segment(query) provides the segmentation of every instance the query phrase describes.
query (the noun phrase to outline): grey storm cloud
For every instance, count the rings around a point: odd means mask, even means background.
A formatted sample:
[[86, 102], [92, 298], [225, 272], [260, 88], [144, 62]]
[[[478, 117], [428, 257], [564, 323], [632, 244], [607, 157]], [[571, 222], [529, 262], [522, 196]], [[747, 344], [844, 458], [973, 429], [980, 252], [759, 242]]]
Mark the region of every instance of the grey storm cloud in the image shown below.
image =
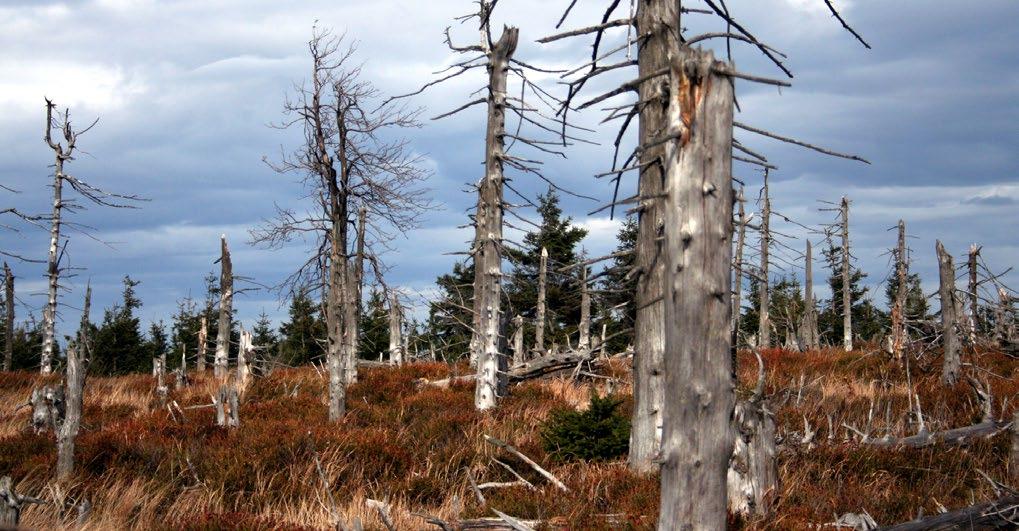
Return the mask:
[[[41, 212], [48, 208], [50, 153], [42, 141], [44, 95], [70, 107], [79, 124], [100, 116], [100, 124], [80, 141], [85, 153], [69, 167], [77, 175], [110, 190], [141, 194], [149, 199], [136, 210], [91, 209], [73, 215], [110, 246], [74, 234], [68, 251], [73, 265], [88, 268], [71, 281], [64, 321], [70, 323], [86, 277], [94, 282], [97, 306], [114, 305], [125, 273], [139, 280], [145, 320], [169, 319], [181, 297], [202, 295], [204, 274], [214, 269], [220, 233], [231, 239], [237, 273], [273, 285], [304, 260], [309, 248], [300, 241], [276, 251], [247, 247], [247, 231], [272, 214], [275, 205], [305, 209], [298, 177], [276, 175], [264, 162], [297, 145], [300, 132], [275, 129], [285, 95], [310, 72], [305, 47], [314, 24], [357, 40], [365, 76], [387, 94], [410, 93], [455, 59], [441, 40], [448, 25], [459, 42], [476, 38], [476, 32], [452, 20], [472, 8], [468, 0], [225, 1], [77, 0], [0, 2], [0, 143], [0, 183], [21, 192], [1, 197], [24, 211]], [[1013, 228], [1019, 224], [1018, 202], [1019, 86], [1019, 2], [999, 0], [963, 5], [921, 0], [838, 2], [845, 16], [874, 47], [866, 51], [832, 19], [820, 0], [729, 0], [730, 9], [758, 38], [787, 54], [794, 87], [782, 90], [739, 82], [740, 121], [867, 158], [871, 165], [835, 159], [742, 131], [737, 136], [781, 169], [772, 173], [775, 208], [799, 224], [778, 222], [794, 250], [822, 237], [797, 225], [817, 226], [831, 219], [818, 200], [853, 199], [853, 249], [876, 294], [890, 267], [885, 252], [895, 238], [888, 230], [901, 218], [908, 222], [916, 269], [931, 283], [936, 277], [932, 248], [939, 238], [956, 254], [979, 241], [988, 264], [1003, 269], [1019, 260]], [[436, 275], [447, 271], [470, 236], [461, 226], [474, 199], [464, 190], [481, 175], [483, 113], [476, 109], [410, 132], [409, 139], [435, 172], [428, 186], [442, 209], [429, 214], [421, 230], [392, 242], [390, 282], [426, 296]], [[547, 175], [566, 188], [597, 196], [598, 202], [564, 195], [566, 211], [592, 231], [585, 245], [592, 254], [612, 249], [618, 222], [586, 215], [613, 194], [610, 186], [591, 177], [609, 167], [614, 130], [603, 125], [588, 137], [602, 145], [571, 145], [568, 159], [544, 157]], [[520, 59], [553, 68], [580, 64], [590, 55], [589, 41], [581, 38], [541, 46], [533, 41], [552, 32], [565, 1], [503, 0], [495, 22], [521, 25]], [[430, 117], [455, 107], [485, 83], [480, 72], [414, 98]], [[19, 232], [0, 232], [0, 250], [42, 258], [47, 244], [45, 231], [21, 226]], [[14, 262], [26, 305], [41, 308], [42, 266]], [[237, 300], [240, 318], [249, 322], [263, 309], [276, 318], [282, 313], [274, 293], [254, 292]], [[774, 77], [782, 74], [747, 45], [734, 43], [734, 60], [741, 70]], [[602, 2], [581, 2], [564, 27], [591, 25], [601, 19]], [[757, 169], [739, 164], [734, 171], [754, 198], [762, 178]], [[683, 19], [691, 34], [721, 28], [710, 17], [692, 14]], [[513, 185], [531, 196], [546, 189], [545, 182], [517, 175]], [[581, 100], [628, 79], [622, 74], [587, 86]], [[602, 115], [596, 111], [577, 116], [583, 125], [596, 126]], [[633, 194], [634, 181], [627, 180], [620, 194]], [[782, 260], [797, 263], [796, 253], [786, 250]], [[555, 75], [541, 81], [558, 92]]]

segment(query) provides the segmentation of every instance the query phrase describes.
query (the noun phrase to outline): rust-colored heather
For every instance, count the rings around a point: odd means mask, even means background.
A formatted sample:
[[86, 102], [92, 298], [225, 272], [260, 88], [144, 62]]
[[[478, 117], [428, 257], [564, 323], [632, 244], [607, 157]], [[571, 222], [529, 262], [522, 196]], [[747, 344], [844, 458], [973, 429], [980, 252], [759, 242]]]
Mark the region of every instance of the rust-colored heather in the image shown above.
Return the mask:
[[[169, 395], [185, 414], [157, 405], [150, 375], [90, 379], [86, 390], [84, 427], [78, 443], [77, 480], [58, 489], [48, 483], [56, 459], [52, 436], [31, 434], [28, 409], [14, 410], [43, 379], [30, 373], [0, 373], [0, 475], [12, 474], [22, 492], [40, 496], [88, 497], [95, 507], [86, 529], [325, 529], [334, 519], [314, 460], [318, 456], [338, 512], [347, 522], [360, 517], [366, 529], [382, 529], [377, 513], [366, 505], [367, 498], [387, 501], [399, 530], [428, 528], [413, 512], [445, 518], [491, 516], [490, 508], [563, 529], [653, 529], [658, 503], [658, 476], [641, 477], [628, 472], [624, 460], [605, 463], [554, 463], [540, 446], [540, 425], [554, 409], [585, 407], [591, 392], [614, 392], [625, 400], [620, 408], [627, 416], [632, 408], [628, 361], [613, 360], [605, 373], [617, 379], [573, 382], [566, 376], [516, 385], [496, 410], [482, 414], [473, 409], [473, 386], [468, 382], [442, 388], [419, 385], [417, 381], [470, 373], [466, 364], [416, 363], [397, 368], [366, 368], [348, 392], [348, 415], [338, 424], [327, 423], [324, 376], [311, 367], [274, 371], [270, 377], [256, 379], [243, 395], [239, 430], [215, 427], [209, 397], [218, 384], [210, 375], [192, 375], [192, 386]], [[953, 509], [994, 494], [977, 470], [1004, 482], [1009, 443], [1004, 435], [963, 448], [881, 449], [861, 445], [844, 424], [880, 437], [912, 435], [908, 406], [918, 398], [929, 430], [942, 430], [979, 421], [981, 410], [967, 381], [951, 389], [941, 386], [939, 361], [933, 354], [910, 362], [910, 386], [905, 369], [875, 349], [848, 353], [833, 348], [804, 354], [777, 349], [765, 349], [766, 392], [782, 441], [778, 464], [782, 483], [769, 519], [729, 520], [734, 529], [802, 529], [832, 520], [832, 515], [866, 510], [882, 524], [911, 519], [921, 510], [930, 515], [940, 504]], [[995, 352], [982, 350], [963, 356], [969, 373], [992, 387], [996, 416], [1008, 419], [1019, 400], [1019, 363]], [[562, 479], [571, 491], [562, 493], [522, 462], [483, 441], [484, 434], [505, 440]], [[487, 507], [480, 506], [468, 485], [467, 468], [481, 482], [507, 482], [516, 479], [492, 459], [505, 461], [536, 487], [486, 489]], [[33, 506], [25, 511], [24, 524], [38, 528], [72, 527], [74, 517], [49, 506]], [[744, 351], [739, 358], [739, 394], [747, 396], [756, 382], [757, 364], [753, 355]], [[805, 418], [817, 435], [812, 451], [798, 444]]]

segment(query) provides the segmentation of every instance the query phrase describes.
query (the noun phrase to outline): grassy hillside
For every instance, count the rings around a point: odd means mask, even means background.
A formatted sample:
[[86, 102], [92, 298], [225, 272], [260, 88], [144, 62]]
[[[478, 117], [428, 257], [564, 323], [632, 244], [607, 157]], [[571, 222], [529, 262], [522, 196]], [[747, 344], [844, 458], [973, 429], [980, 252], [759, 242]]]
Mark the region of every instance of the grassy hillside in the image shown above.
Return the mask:
[[[429, 529], [417, 513], [443, 518], [492, 516], [488, 508], [565, 529], [653, 529], [659, 500], [657, 479], [630, 475], [623, 460], [605, 463], [554, 463], [540, 446], [540, 425], [556, 408], [584, 408], [593, 386], [603, 395], [608, 385], [625, 398], [622, 407], [629, 416], [628, 362], [617, 361], [606, 370], [619, 381], [574, 382], [565, 377], [523, 383], [490, 415], [474, 412], [471, 384], [444, 389], [417, 385], [416, 380], [465, 373], [468, 367], [429, 363], [362, 370], [360, 380], [348, 393], [348, 415], [339, 426], [326, 423], [325, 380], [313, 367], [285, 370], [255, 381], [243, 398], [240, 429], [217, 428], [210, 408], [186, 409], [210, 403], [213, 379], [195, 375], [192, 387], [171, 394], [185, 415], [156, 407], [149, 375], [90, 379], [86, 390], [84, 428], [78, 444], [79, 479], [70, 486], [48, 487], [56, 457], [52, 436], [31, 433], [27, 408], [14, 413], [41, 378], [25, 373], [0, 373], [0, 475], [12, 475], [21, 492], [46, 498], [87, 496], [94, 505], [87, 529], [164, 528], [211, 529], [323, 529], [331, 526], [330, 502], [316, 468], [316, 456], [329, 480], [329, 491], [346, 522], [360, 516], [367, 529], [383, 529], [375, 510], [365, 506], [366, 499], [387, 500], [398, 529]], [[733, 523], [745, 529], [799, 529], [833, 520], [835, 514], [867, 510], [879, 523], [892, 523], [936, 512], [939, 504], [951, 508], [994, 497], [993, 489], [977, 470], [1006, 483], [1009, 440], [1006, 434], [965, 448], [877, 449], [852, 441], [844, 423], [866, 431], [869, 421], [871, 436], [913, 434], [906, 426], [908, 388], [904, 369], [879, 354], [830, 350], [805, 354], [766, 350], [768, 408], [775, 412], [780, 440], [779, 467], [782, 485], [769, 520]], [[938, 385], [939, 368], [932, 362], [911, 365], [911, 378], [931, 432], [969, 424], [980, 419], [980, 408], [968, 383], [949, 390]], [[972, 373], [993, 387], [996, 415], [1010, 417], [1019, 397], [1019, 365], [1000, 355], [988, 352], [967, 359], [985, 370]], [[482, 439], [485, 434], [505, 440], [544, 466], [568, 485], [570, 493], [560, 492], [525, 465]], [[465, 470], [469, 467], [479, 482], [515, 480], [493, 457], [509, 464], [537, 487], [534, 491], [522, 486], [486, 490], [487, 509], [474, 498]], [[31, 528], [55, 528], [75, 521], [72, 513], [64, 521], [52, 506], [30, 506], [21, 522]], [[756, 377], [756, 362], [744, 353], [740, 360], [741, 392], [746, 393]], [[805, 419], [818, 434], [812, 450], [799, 443]], [[1000, 411], [1002, 398], [1008, 398], [1007, 412]]]

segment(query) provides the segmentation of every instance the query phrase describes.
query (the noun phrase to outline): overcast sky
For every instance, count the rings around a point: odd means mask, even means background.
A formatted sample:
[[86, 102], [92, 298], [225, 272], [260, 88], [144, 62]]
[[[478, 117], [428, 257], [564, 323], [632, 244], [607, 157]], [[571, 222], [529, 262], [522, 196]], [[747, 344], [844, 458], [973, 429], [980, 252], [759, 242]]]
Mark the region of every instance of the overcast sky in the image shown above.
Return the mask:
[[[86, 278], [91, 278], [98, 308], [116, 304], [125, 273], [138, 280], [142, 320], [169, 319], [182, 296], [202, 297], [202, 276], [217, 268], [218, 236], [225, 233], [232, 244], [235, 273], [271, 286], [300, 264], [309, 252], [300, 242], [280, 252], [251, 248], [247, 231], [272, 213], [274, 203], [300, 207], [302, 190], [293, 177], [274, 174], [261, 160], [297, 145], [297, 134], [267, 127], [280, 119], [283, 98], [310, 70], [306, 46], [315, 22], [357, 40], [365, 77], [389, 94], [411, 92], [455, 58], [443, 44], [442, 30], [472, 7], [467, 0], [345, 0], [281, 2], [277, 0], [2, 0], [0, 8], [0, 182], [22, 193], [1, 192], [4, 203], [32, 213], [49, 209], [52, 153], [43, 142], [44, 95], [67, 107], [80, 125], [100, 116], [102, 121], [78, 143], [87, 153], [69, 165], [70, 172], [102, 188], [148, 197], [139, 210], [92, 209], [72, 215], [112, 248], [71, 232], [70, 265], [81, 268], [62, 301], [77, 307]], [[783, 90], [737, 83], [741, 121], [864, 157], [873, 165], [830, 158], [750, 134], [736, 135], [781, 168], [773, 174], [775, 210], [812, 227], [832, 219], [817, 201], [851, 197], [853, 252], [882, 304], [882, 283], [891, 268], [885, 253], [896, 237], [886, 229], [905, 218], [915, 263], [929, 292], [936, 279], [934, 240], [939, 238], [960, 257], [972, 242], [981, 243], [986, 262], [998, 271], [1017, 263], [1019, 103], [1019, 2], [1004, 0], [965, 3], [936, 0], [843, 0], [836, 5], [874, 48], [867, 51], [830, 17], [822, 0], [729, 0], [730, 11], [762, 40], [787, 54], [795, 86]], [[390, 281], [412, 294], [426, 294], [436, 275], [448, 270], [467, 239], [465, 210], [474, 201], [464, 185], [481, 177], [484, 119], [481, 108], [414, 130], [407, 136], [435, 174], [427, 184], [443, 209], [429, 214], [422, 228], [392, 243]], [[552, 32], [566, 0], [501, 0], [495, 21], [521, 26], [520, 60], [549, 67], [575, 67], [590, 55], [588, 38], [540, 46], [533, 41]], [[604, 127], [588, 136], [603, 146], [571, 147], [566, 161], [545, 156], [548, 176], [564, 187], [608, 200], [612, 189], [591, 176], [609, 168], [614, 129]], [[565, 210], [592, 232], [584, 245], [592, 255], [612, 248], [619, 221], [587, 216], [597, 202], [565, 197]], [[481, 71], [414, 98], [430, 117], [465, 103], [484, 82]], [[19, 282], [22, 315], [43, 305], [43, 265], [11, 261]], [[49, 242], [46, 231], [22, 226], [19, 232], [0, 232], [0, 250], [43, 259]], [[234, 301], [241, 319], [248, 325], [263, 310], [276, 318], [286, 313], [272, 293], [252, 292]], [[774, 77], [782, 74], [745, 45], [734, 44], [734, 60], [741, 70]], [[607, 1], [584, 0], [563, 27], [596, 24]], [[685, 17], [688, 34], [725, 29], [703, 14]], [[737, 162], [734, 173], [756, 192], [762, 178], [756, 169]], [[538, 180], [518, 175], [515, 184], [533, 195], [546, 187]], [[632, 73], [585, 88], [587, 97], [627, 79]], [[463, 44], [478, 38], [475, 29], [454, 27], [454, 36]], [[773, 225], [783, 233], [802, 238], [804, 229], [777, 220]], [[603, 115], [596, 109], [580, 119], [594, 125]], [[540, 79], [550, 90], [561, 91], [552, 75]], [[75, 310], [65, 308], [63, 322], [75, 323]], [[623, 194], [633, 193], [633, 179], [624, 183]], [[786, 242], [799, 250], [801, 239]]]

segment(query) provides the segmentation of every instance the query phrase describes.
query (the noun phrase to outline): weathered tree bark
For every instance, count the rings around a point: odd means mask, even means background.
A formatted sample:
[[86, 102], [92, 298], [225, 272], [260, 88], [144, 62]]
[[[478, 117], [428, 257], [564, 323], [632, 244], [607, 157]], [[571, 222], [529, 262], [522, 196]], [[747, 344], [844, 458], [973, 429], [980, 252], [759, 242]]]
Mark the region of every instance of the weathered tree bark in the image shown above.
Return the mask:
[[547, 249], [543, 247], [541, 251], [538, 276], [538, 288], [536, 304], [535, 331], [535, 351], [540, 355], [545, 352], [544, 343], [544, 334], [546, 326], [546, 301], [547, 279], [547, 268], [548, 254]]
[[389, 348], [390, 362], [396, 365], [402, 365], [404, 362], [404, 356], [402, 330], [402, 312], [397, 294], [394, 292], [390, 292], [389, 317]]
[[475, 264], [474, 307], [475, 332], [474, 357], [477, 361], [477, 382], [475, 396], [476, 409], [483, 410], [496, 406], [500, 375], [498, 370], [502, 332], [500, 325], [503, 321], [501, 309], [503, 210], [503, 170], [507, 76], [510, 61], [518, 42], [518, 28], [507, 27], [488, 52], [489, 64], [488, 120], [486, 134], [485, 175], [480, 184], [475, 223], [476, 232], [473, 251]]
[[664, 255], [666, 279], [664, 297], [665, 349], [665, 395], [671, 398], [664, 402], [659, 529], [717, 530], [726, 528], [727, 510], [726, 472], [733, 447], [732, 419], [735, 398], [732, 377], [730, 319], [731, 308], [732, 212], [731, 158], [733, 105], [733, 87], [729, 80], [712, 72], [715, 61], [712, 52], [682, 48], [671, 64], [671, 88], [668, 111], [668, 131], [679, 137], [666, 143], [666, 182]]
[[33, 389], [30, 399], [30, 403], [32, 410], [31, 425], [37, 434], [51, 431], [56, 432], [65, 415], [65, 404], [64, 387], [56, 385], [47, 385]]
[[728, 497], [729, 511], [735, 514], [749, 515], [767, 515], [770, 502], [777, 495], [779, 479], [776, 462], [775, 425], [773, 418], [760, 401], [760, 396], [756, 395], [750, 400], [737, 403], [734, 416], [735, 444], [727, 475]]
[[770, 296], [770, 247], [771, 243], [770, 224], [771, 207], [768, 177], [768, 170], [766, 169], [764, 175], [764, 185], [762, 191], [762, 211], [760, 249], [760, 260], [759, 273], [761, 278], [759, 282], [759, 300], [758, 347], [763, 348], [769, 348], [771, 343]]
[[590, 350], [591, 346], [591, 301], [588, 283], [588, 271], [586, 266], [581, 267], [580, 277], [581, 291], [581, 315], [577, 350]]
[[936, 243], [936, 249], [939, 266], [942, 333], [944, 352], [942, 372], [942, 383], [946, 385], [954, 385], [958, 380], [961, 363], [959, 349], [959, 342], [957, 329], [955, 271], [952, 257], [945, 249], [939, 239]]
[[86, 291], [83, 313], [77, 339], [68, 346], [66, 354], [65, 395], [66, 402], [64, 416], [56, 433], [58, 456], [56, 474], [58, 481], [66, 481], [72, 476], [74, 468], [74, 453], [76, 440], [80, 427], [83, 409], [83, 394], [87, 370], [87, 360], [90, 352], [89, 323], [89, 316], [91, 297], [91, 286]]
[[[634, 329], [634, 404], [628, 462], [630, 470], [647, 474], [657, 470], [656, 458], [661, 446], [665, 337], [662, 299], [664, 291], [664, 260], [660, 258], [661, 246], [659, 239], [663, 225], [663, 201], [659, 198], [663, 192], [665, 179], [661, 167], [666, 146], [658, 145], [642, 151], [639, 162], [644, 167], [639, 176], [638, 193], [644, 199], [638, 213], [638, 233], [635, 248], [635, 265], [637, 269], [636, 310]], [[669, 54], [680, 48], [680, 21], [679, 2], [667, 0], [644, 0], [637, 2], [636, 32], [647, 39], [638, 47], [638, 76], [643, 77], [669, 68]], [[655, 80], [639, 84], [638, 100], [649, 103], [640, 107], [637, 142], [641, 145], [651, 145], [657, 135], [666, 129], [666, 80], [660, 77]]]
[[3, 476], [0, 480], [0, 529], [19, 529], [20, 517], [24, 504], [29, 503], [45, 503], [41, 500], [26, 496], [19, 495], [14, 488], [11, 476]]
[[[1016, 349], [1015, 340], [1015, 319], [1013, 311], [1013, 298], [1007, 290], [1003, 287], [998, 288], [999, 303], [996, 308], [996, 313], [995, 334], [998, 345], [1007, 352]], [[1012, 353], [1013, 356], [1019, 353]]]
[[216, 402], [216, 413], [217, 425], [230, 428], [233, 427], [239, 427], [239, 402], [237, 389], [234, 382], [225, 382], [220, 385], [218, 390]]
[[349, 296], [345, 298], [344, 313], [344, 324], [347, 347], [345, 365], [345, 381], [349, 385], [357, 382], [357, 364], [359, 352], [361, 307], [365, 250], [366, 208], [359, 208], [356, 241], [356, 249], [351, 278], [347, 284], [351, 292]]
[[970, 313], [969, 326], [970, 343], [975, 343], [977, 333], [979, 329], [979, 307], [977, 290], [978, 288], [978, 259], [981, 249], [975, 243], [971, 245], [968, 256], [968, 273], [969, 281], [968, 285], [969, 309]]
[[802, 341], [802, 347], [806, 350], [815, 350], [819, 348], [820, 344], [816, 303], [813, 293], [813, 272], [812, 243], [807, 239], [805, 254], [804, 304], [805, 308], [801, 323], [800, 337]]
[[844, 196], [841, 201], [841, 208], [842, 255], [841, 274], [842, 278], [843, 326], [843, 344], [845, 351], [852, 351], [853, 347], [852, 320], [851, 310], [852, 308], [850, 274], [850, 259], [851, 261], [849, 238], [849, 200]]
[[221, 379], [227, 377], [228, 367], [231, 325], [232, 315], [233, 281], [232, 265], [230, 253], [225, 235], [221, 235], [221, 256], [220, 299], [214, 370], [215, 377]]
[[207, 354], [208, 330], [208, 325], [206, 316], [203, 315], [200, 320], [200, 328], [198, 334], [198, 338], [196, 368], [198, 372], [202, 373], [205, 371]]
[[5, 335], [4, 358], [3, 370], [10, 371], [13, 365], [13, 350], [15, 307], [14, 300], [15, 295], [14, 286], [14, 277], [11, 270], [6, 262], [4, 262], [5, 309], [5, 320], [4, 325]]
[[964, 529], [968, 531], [1014, 530], [1019, 513], [1019, 495], [1012, 494], [991, 502], [969, 506], [964, 508], [910, 522], [878, 528], [878, 531], [946, 531]]
[[166, 403], [168, 395], [168, 388], [166, 380], [166, 365], [165, 354], [153, 358], [153, 375], [156, 381], [155, 394], [159, 402], [160, 406], [164, 406]]
[[518, 315], [513, 320], [514, 331], [513, 338], [513, 364], [514, 366], [522, 364], [526, 361], [526, 355], [524, 351], [524, 320], [522, 316]]
[[241, 326], [240, 330], [239, 343], [237, 358], [236, 384], [239, 390], [239, 394], [243, 394], [250, 382], [253, 358], [254, 351], [252, 333], [246, 330]]
[[892, 330], [892, 348], [893, 354], [897, 360], [902, 360], [906, 338], [905, 325], [905, 309], [907, 289], [908, 259], [906, 244], [906, 232], [904, 220], [899, 220], [898, 227], [898, 243], [895, 255], [896, 265], [896, 277], [897, 283], [894, 303], [891, 310]]
[[72, 147], [65, 153], [63, 148], [58, 144], [52, 141], [51, 133], [54, 104], [47, 100], [47, 119], [45, 139], [53, 150], [55, 155], [53, 189], [53, 206], [51, 216], [50, 244], [48, 249], [47, 270], [47, 302], [43, 312], [43, 321], [42, 325], [43, 339], [40, 372], [47, 375], [52, 372], [55, 338], [55, 323], [60, 270], [59, 265], [60, 256], [58, 251], [60, 240], [61, 218], [64, 204], [62, 198], [62, 188], [64, 180], [64, 162], [70, 158]]
[[734, 271], [733, 278], [732, 312], [733, 352], [733, 365], [735, 368], [736, 351], [738, 347], [740, 325], [742, 309], [742, 279], [743, 271], [742, 264], [746, 230], [746, 221], [744, 190], [741, 185], [736, 198], [736, 205], [738, 210], [737, 219], [737, 237], [733, 267]]

